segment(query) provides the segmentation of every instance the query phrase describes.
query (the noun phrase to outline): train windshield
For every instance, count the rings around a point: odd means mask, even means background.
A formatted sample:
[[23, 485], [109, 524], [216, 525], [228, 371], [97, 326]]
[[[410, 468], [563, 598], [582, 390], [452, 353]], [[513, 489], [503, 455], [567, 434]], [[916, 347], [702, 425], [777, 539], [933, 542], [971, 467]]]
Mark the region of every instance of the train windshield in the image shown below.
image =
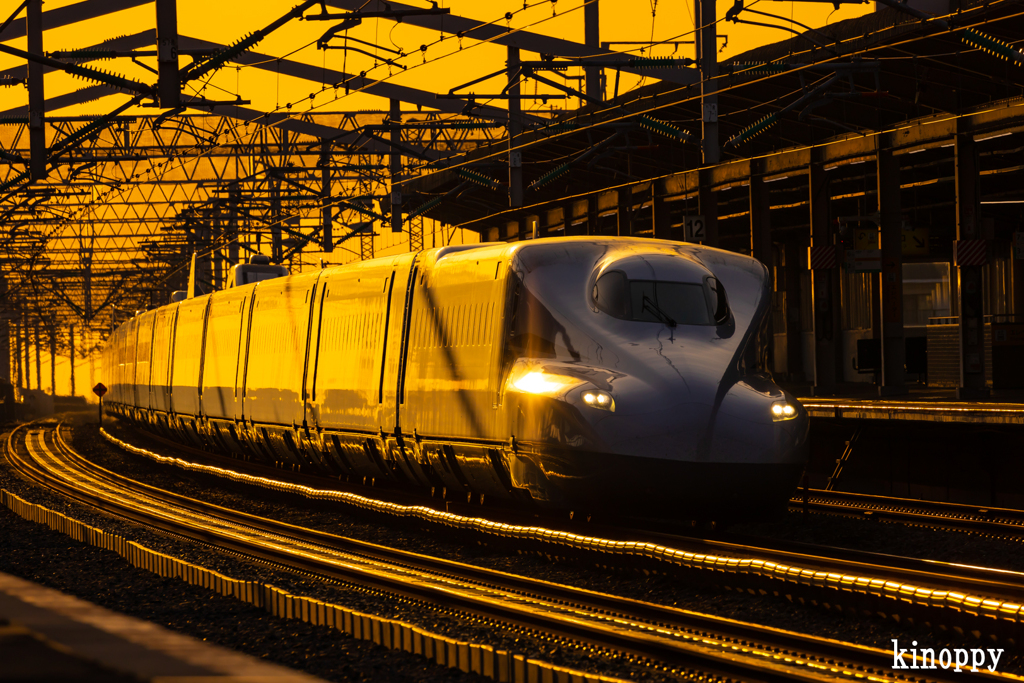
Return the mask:
[[689, 325], [709, 325], [723, 322], [728, 316], [724, 294], [720, 283], [714, 278], [706, 278], [704, 283], [689, 283], [652, 280], [629, 280], [622, 272], [612, 271], [604, 274], [594, 286], [593, 297], [599, 309], [608, 314], [620, 319], [644, 322], [658, 322], [673, 326], [680, 324]]

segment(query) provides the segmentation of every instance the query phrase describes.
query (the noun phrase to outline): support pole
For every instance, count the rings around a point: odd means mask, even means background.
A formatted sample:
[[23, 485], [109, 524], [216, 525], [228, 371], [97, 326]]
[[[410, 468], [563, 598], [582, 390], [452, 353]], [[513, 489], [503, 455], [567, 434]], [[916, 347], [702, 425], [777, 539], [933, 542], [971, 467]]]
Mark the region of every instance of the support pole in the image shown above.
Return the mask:
[[[10, 314], [4, 311], [0, 311], [0, 377], [8, 377], [12, 386], [15, 384], [15, 375], [11, 353]], [[6, 299], [7, 287], [6, 280], [4, 276], [0, 273], [0, 300]]]
[[27, 319], [22, 323], [22, 333], [24, 356], [24, 368], [25, 372], [24, 389], [31, 389], [31, 374], [30, 335]]
[[178, 50], [178, 37], [176, 7], [176, 0], [156, 0], [157, 59], [158, 63], [158, 97], [160, 106], [169, 109], [180, 107], [180, 84]]
[[401, 181], [401, 155], [399, 146], [401, 142], [402, 136], [400, 125], [401, 121], [401, 101], [397, 99], [390, 99], [390, 105], [389, 122], [391, 127], [390, 136], [392, 144], [389, 157], [389, 167], [391, 179], [391, 211], [390, 222], [392, 232], [402, 232], [402, 195], [399, 185]]
[[[27, 81], [29, 101], [29, 137], [30, 159], [29, 167], [31, 180], [41, 180], [47, 177], [46, 141], [45, 136], [45, 102], [43, 76], [45, 67], [38, 62], [29, 61], [27, 67]], [[42, 0], [28, 0], [26, 26], [27, 34], [27, 51], [33, 55], [44, 56], [43, 43]]]
[[[957, 398], [971, 400], [985, 398], [989, 395], [985, 374], [984, 308], [982, 272], [983, 266], [958, 266], [960, 377]], [[955, 137], [955, 168], [957, 240], [974, 240], [982, 238], [979, 228], [980, 194], [980, 179], [977, 146], [971, 134], [958, 133]]]
[[17, 382], [16, 386], [20, 389], [25, 387], [25, 367], [23, 364], [23, 345], [24, 327], [20, 322], [16, 322], [14, 331], [15, 339]]
[[[842, 378], [841, 324], [840, 311], [840, 269], [837, 264], [836, 268], [811, 270], [814, 344], [814, 367], [812, 395], [834, 394]], [[830, 218], [830, 198], [827, 175], [821, 162], [815, 158], [809, 166], [809, 188], [811, 231], [811, 246], [835, 246], [835, 237]]]
[[50, 330], [50, 351], [51, 389], [51, 396], [56, 397], [56, 331], [52, 327]]
[[326, 253], [333, 253], [333, 208], [331, 204], [331, 142], [324, 142], [321, 146], [319, 161], [321, 186], [320, 190], [322, 231], [321, 236], [321, 250]]
[[[281, 224], [283, 220], [280, 193], [280, 181], [276, 179], [270, 181], [271, 186], [270, 191], [271, 221], [271, 258], [273, 263], [280, 263], [283, 259], [282, 229]], [[287, 131], [282, 131], [282, 135], [286, 135]]]
[[507, 47], [507, 73], [509, 85], [508, 92], [510, 96], [508, 103], [509, 167], [509, 204], [511, 208], [521, 207], [523, 203], [522, 168], [522, 159], [521, 152], [515, 149], [522, 127], [520, 91], [520, 76], [519, 72], [520, 60], [519, 47]]
[[695, 32], [697, 61], [700, 67], [702, 108], [702, 142], [703, 162], [705, 166], [720, 163], [721, 153], [719, 143], [717, 82], [718, 70], [717, 55], [716, 0], [695, 0], [695, 14], [698, 24]]
[[37, 388], [40, 392], [42, 390], [41, 377], [41, 362], [40, 331], [37, 323], [34, 327], [34, 338], [35, 352], [36, 370]]
[[[240, 187], [237, 183], [233, 183], [229, 188], [228, 209], [228, 258], [229, 262], [228, 277], [232, 276], [231, 268], [239, 264], [240, 242], [241, 238], [240, 231], [240, 215], [241, 191]], [[232, 281], [231, 286], [235, 285]]]
[[877, 184], [882, 264], [881, 283], [882, 373], [879, 396], [907, 394], [905, 374], [905, 348], [903, 310], [902, 256], [902, 215], [900, 191], [900, 171], [899, 162], [890, 149], [879, 149], [877, 153]]
[[[584, 5], [585, 45], [593, 50], [592, 54], [597, 54], [600, 50], [600, 17], [598, 0], [590, 0]], [[601, 67], [585, 67], [585, 92], [587, 96], [599, 101], [603, 101], [602, 71]]]
[[75, 325], [71, 324], [69, 327], [69, 350], [70, 372], [70, 396], [74, 397], [76, 395], [75, 372], [76, 349], [75, 340]]

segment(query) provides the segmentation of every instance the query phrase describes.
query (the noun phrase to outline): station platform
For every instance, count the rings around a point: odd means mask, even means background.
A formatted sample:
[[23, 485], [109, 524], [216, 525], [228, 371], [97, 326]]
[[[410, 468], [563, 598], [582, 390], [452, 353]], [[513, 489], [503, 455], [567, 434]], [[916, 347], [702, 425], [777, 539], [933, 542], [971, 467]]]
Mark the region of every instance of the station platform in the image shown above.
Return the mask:
[[321, 679], [174, 632], [152, 623], [119, 614], [52, 589], [0, 572], [0, 683], [37, 683], [53, 681], [73, 681], [89, 683], [124, 683], [146, 681], [165, 683], [314, 683]]
[[993, 391], [985, 400], [957, 400], [955, 388], [939, 388], [920, 385], [910, 385], [906, 394], [892, 397], [878, 397], [876, 385], [845, 385], [833, 396], [811, 396], [809, 386], [788, 386], [782, 383], [785, 388], [798, 396], [800, 402], [807, 410], [810, 417], [857, 420], [892, 420], [979, 424], [1024, 424], [1024, 390]]

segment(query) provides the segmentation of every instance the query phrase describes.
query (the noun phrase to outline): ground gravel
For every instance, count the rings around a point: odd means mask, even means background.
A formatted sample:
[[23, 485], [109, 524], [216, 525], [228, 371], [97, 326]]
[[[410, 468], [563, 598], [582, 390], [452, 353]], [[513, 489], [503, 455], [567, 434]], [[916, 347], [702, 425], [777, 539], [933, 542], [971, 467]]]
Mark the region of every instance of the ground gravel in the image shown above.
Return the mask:
[[[73, 442], [75, 448], [98, 464], [141, 481], [179, 493], [267, 517], [336, 534], [547, 580], [733, 618], [891, 650], [891, 639], [914, 640], [938, 647], [975, 647], [979, 644], [943, 631], [792, 604], [772, 596], [752, 596], [674, 577], [610, 571], [511, 552], [506, 548], [456, 541], [447, 536], [356, 511], [341, 506], [263, 490], [161, 465], [111, 447], [96, 433], [95, 424], [75, 428]], [[586, 668], [586, 659], [576, 650], [464, 621], [366, 592], [298, 577], [190, 544], [182, 544], [86, 510], [80, 512], [94, 515], [94, 521], [76, 515], [84, 521], [135, 538], [139, 542], [236, 577], [265, 581], [298, 594], [309, 595], [368, 612], [413, 622], [435, 631], [506, 647], [567, 666]], [[741, 527], [744, 534], [757, 533], [794, 540], [930, 557], [924, 549], [935, 548], [951, 557], [964, 552], [964, 535], [850, 520], [811, 516], [808, 520], [788, 519]], [[602, 672], [649, 678], [651, 671], [639, 671], [622, 661], [600, 661]], [[107, 425], [129, 441], [162, 452], [168, 449], [118, 425]], [[989, 545], [994, 558], [1019, 551], [1017, 545], [974, 538]], [[999, 668], [1005, 671], [1019, 670], [1021, 662], [1008, 651]], [[0, 483], [11, 478], [0, 472]], [[124, 531], [111, 527], [121, 523]]]

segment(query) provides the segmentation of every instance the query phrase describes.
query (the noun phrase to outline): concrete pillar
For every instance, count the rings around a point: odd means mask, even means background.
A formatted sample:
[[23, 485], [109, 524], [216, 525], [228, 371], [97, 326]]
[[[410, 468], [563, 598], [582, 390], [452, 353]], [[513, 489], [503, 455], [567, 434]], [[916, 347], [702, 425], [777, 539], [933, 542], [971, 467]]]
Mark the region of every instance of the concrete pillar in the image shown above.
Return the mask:
[[876, 156], [880, 243], [882, 263], [880, 303], [882, 369], [879, 396], [906, 394], [905, 349], [903, 310], [902, 255], [902, 213], [900, 191], [900, 171], [899, 160], [890, 149], [880, 149]]
[[618, 190], [618, 203], [617, 207], [618, 211], [618, 228], [617, 232], [618, 236], [627, 236], [631, 235], [631, 227], [632, 205], [631, 207], [632, 195], [629, 188]]
[[[768, 189], [761, 175], [752, 172], [748, 188], [749, 192], [750, 242], [751, 255], [768, 268], [770, 292], [775, 290], [775, 285], [771, 280], [774, 274], [770, 214], [770, 201]], [[762, 350], [766, 353], [766, 366], [770, 371], [774, 365], [774, 335], [773, 310], [774, 306], [769, 306], [765, 338], [767, 348]]]
[[664, 199], [657, 191], [657, 184], [652, 182], [652, 212], [653, 234], [656, 239], [671, 239], [671, 226], [670, 213], [668, 203]]
[[772, 273], [772, 248], [770, 210], [770, 200], [767, 186], [761, 176], [753, 173], [750, 178], [749, 195], [751, 255], [765, 265]]
[[[985, 374], [984, 314], [982, 266], [958, 266], [960, 369], [960, 383], [956, 395], [961, 399], [977, 399], [989, 396]], [[972, 240], [981, 238], [979, 217], [981, 196], [978, 150], [971, 134], [956, 134], [955, 139], [955, 173], [957, 240]]]
[[784, 244], [784, 274], [782, 281], [785, 298], [785, 328], [787, 344], [786, 354], [788, 375], [791, 381], [802, 381], [804, 373], [802, 341], [801, 316], [802, 305], [801, 284], [802, 262], [806, 254], [808, 243], [794, 236]]
[[[811, 304], [813, 308], [814, 354], [814, 370], [812, 395], [834, 394], [838, 382], [842, 381], [842, 362], [840, 302], [840, 267], [830, 269], [812, 270]], [[814, 159], [809, 167], [809, 189], [811, 229], [811, 246], [835, 246], [835, 237], [830, 218], [830, 206], [829, 181], [822, 163]]]
[[698, 174], [698, 205], [699, 213], [704, 219], [706, 239], [702, 242], [709, 247], [718, 247], [719, 243], [717, 220], [718, 214], [717, 197], [711, 189], [711, 175], [709, 169], [701, 169]]
[[599, 235], [598, 224], [599, 216], [597, 195], [592, 195], [587, 197], [587, 235]]

